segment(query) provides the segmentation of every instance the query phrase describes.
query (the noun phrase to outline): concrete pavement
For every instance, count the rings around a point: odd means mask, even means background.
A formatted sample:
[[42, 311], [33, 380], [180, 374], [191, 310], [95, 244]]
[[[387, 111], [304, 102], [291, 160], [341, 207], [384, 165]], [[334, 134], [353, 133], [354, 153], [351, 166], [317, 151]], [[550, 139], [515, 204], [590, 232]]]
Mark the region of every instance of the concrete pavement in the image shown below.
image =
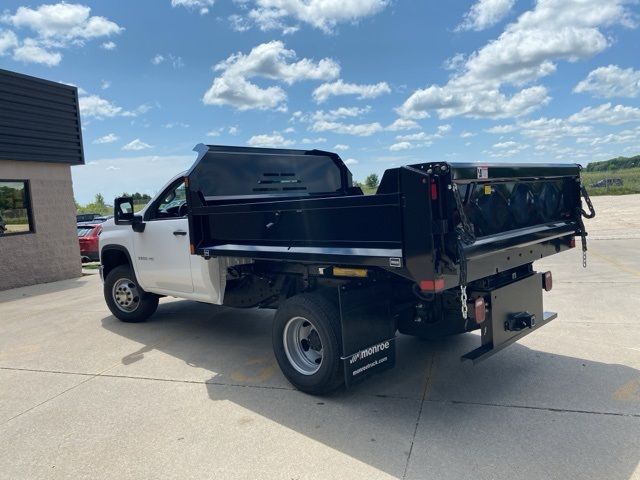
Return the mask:
[[558, 319], [476, 367], [459, 361], [459, 356], [478, 345], [478, 335], [469, 334], [430, 343], [406, 336], [399, 337], [397, 367], [354, 388], [323, 399], [295, 392], [281, 374], [270, 349], [271, 312], [241, 311], [164, 298], [154, 318], [145, 324], [122, 324], [108, 313], [97, 276], [0, 292], [0, 479], [81, 478], [137, 479], [144, 478], [299, 479], [332, 478], [482, 479], [575, 478], [626, 480], [640, 477], [640, 329], [637, 312], [640, 299], [640, 224], [634, 213], [640, 211], [640, 196], [595, 198], [599, 216], [590, 225], [594, 239], [590, 242], [589, 269], [582, 270], [579, 249], [538, 262], [537, 269], [554, 271], [554, 290], [545, 295], [545, 309], [559, 311]]

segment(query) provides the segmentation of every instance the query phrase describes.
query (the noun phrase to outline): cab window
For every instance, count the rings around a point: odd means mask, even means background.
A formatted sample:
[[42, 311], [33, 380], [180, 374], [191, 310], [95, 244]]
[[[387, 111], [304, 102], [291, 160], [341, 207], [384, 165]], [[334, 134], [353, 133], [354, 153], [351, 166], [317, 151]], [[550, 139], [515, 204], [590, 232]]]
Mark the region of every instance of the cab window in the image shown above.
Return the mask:
[[187, 212], [186, 198], [186, 194], [184, 181], [182, 181], [166, 190], [154, 210], [154, 218], [158, 219], [169, 218], [178, 218], [186, 216]]

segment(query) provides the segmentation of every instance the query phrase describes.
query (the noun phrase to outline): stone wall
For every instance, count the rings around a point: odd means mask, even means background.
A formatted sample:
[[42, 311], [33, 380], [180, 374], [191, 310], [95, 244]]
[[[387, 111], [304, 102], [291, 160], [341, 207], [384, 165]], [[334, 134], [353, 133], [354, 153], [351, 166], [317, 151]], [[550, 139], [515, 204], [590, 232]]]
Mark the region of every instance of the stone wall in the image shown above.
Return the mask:
[[81, 276], [81, 265], [77, 232], [70, 165], [38, 162], [19, 162], [0, 160], [0, 180], [30, 180], [34, 233], [4, 236], [0, 237], [0, 290]]

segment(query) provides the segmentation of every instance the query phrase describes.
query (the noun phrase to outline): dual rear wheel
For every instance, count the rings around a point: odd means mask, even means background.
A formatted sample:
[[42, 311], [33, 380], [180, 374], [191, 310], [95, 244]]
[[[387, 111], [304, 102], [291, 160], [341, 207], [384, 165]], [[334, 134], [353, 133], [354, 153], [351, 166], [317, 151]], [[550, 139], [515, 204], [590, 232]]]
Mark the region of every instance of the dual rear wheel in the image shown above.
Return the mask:
[[272, 343], [277, 362], [286, 378], [299, 390], [316, 395], [327, 394], [340, 387], [343, 383], [342, 363], [340, 358], [341, 344], [338, 312], [334, 303], [317, 293], [303, 293], [290, 298], [282, 304], [275, 315], [272, 333]]

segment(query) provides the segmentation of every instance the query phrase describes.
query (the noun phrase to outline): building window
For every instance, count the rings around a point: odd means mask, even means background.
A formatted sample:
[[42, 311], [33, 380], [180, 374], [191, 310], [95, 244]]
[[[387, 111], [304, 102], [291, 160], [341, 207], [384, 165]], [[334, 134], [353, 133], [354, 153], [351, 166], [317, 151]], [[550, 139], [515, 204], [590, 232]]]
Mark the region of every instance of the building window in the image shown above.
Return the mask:
[[4, 180], [0, 179], [0, 236], [29, 233], [34, 232], [33, 219], [29, 187], [29, 182], [24, 180]]

